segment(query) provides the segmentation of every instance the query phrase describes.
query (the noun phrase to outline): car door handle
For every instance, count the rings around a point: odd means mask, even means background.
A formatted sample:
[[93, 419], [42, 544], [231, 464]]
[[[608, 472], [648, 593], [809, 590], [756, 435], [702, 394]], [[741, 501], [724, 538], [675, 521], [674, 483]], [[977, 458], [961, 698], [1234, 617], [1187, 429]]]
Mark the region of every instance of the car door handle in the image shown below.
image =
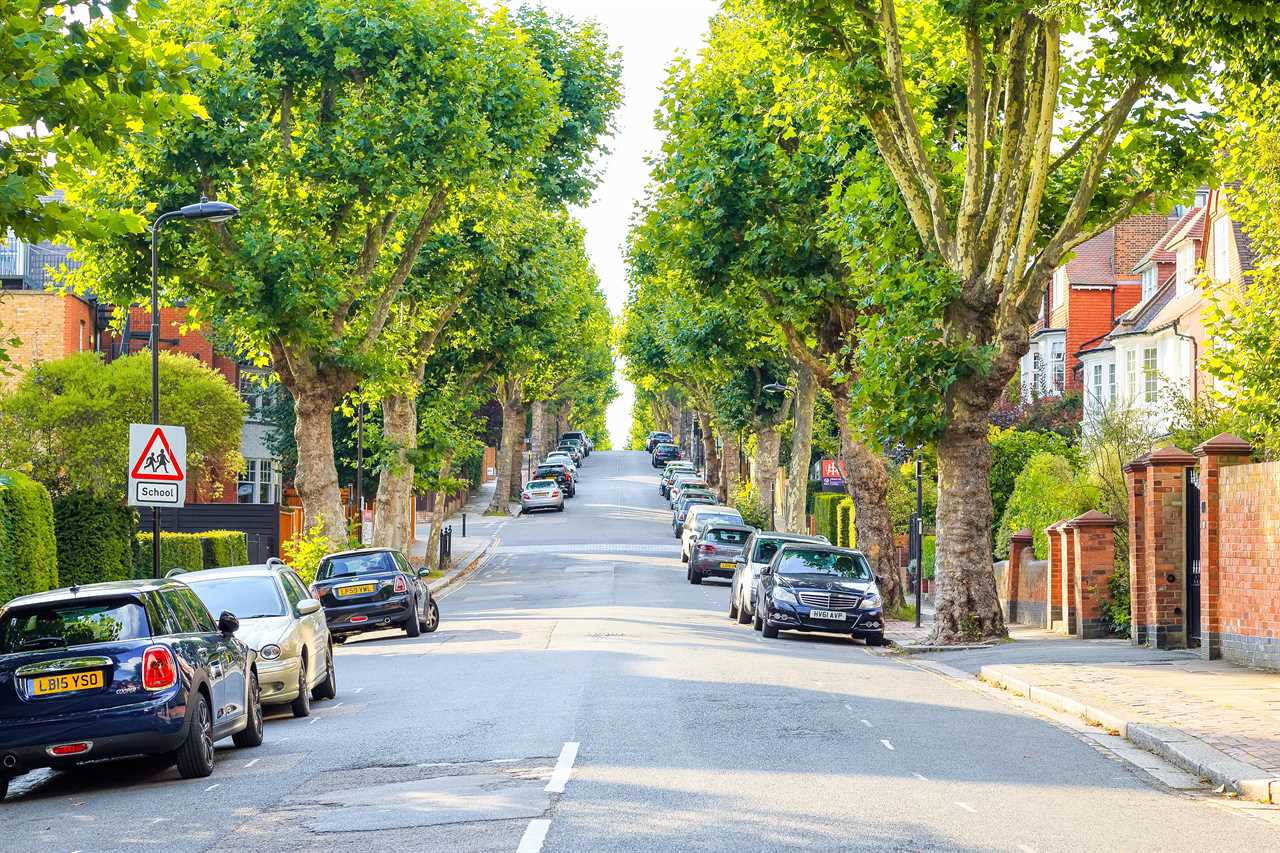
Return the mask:
[[221, 678], [223, 675], [223, 666], [219, 663], [214, 663], [211, 667], [212, 674], [217, 678]]

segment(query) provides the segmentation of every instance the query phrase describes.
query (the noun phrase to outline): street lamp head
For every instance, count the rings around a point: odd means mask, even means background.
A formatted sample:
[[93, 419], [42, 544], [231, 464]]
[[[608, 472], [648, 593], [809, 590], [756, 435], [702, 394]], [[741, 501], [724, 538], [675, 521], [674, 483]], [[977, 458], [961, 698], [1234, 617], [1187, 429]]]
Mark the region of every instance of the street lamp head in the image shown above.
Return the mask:
[[769, 393], [785, 393], [791, 390], [791, 389], [784, 385], [777, 383], [771, 383], [764, 385], [762, 391]]
[[200, 202], [183, 206], [179, 212], [187, 220], [200, 220], [215, 223], [225, 222], [238, 214], [238, 208], [228, 203], [219, 201], [211, 201], [206, 197], [202, 197]]

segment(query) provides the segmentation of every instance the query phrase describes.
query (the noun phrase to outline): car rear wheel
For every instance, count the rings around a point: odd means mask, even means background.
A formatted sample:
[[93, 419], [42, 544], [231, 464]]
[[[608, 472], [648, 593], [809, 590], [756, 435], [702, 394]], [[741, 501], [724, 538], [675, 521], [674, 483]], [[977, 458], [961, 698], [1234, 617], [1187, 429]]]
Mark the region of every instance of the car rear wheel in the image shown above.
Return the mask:
[[429, 603], [428, 616], [423, 629], [425, 633], [434, 633], [439, 626], [439, 610], [436, 602], [433, 598]]
[[2, 802], [6, 796], [9, 783], [8, 777], [0, 776], [0, 802]]
[[737, 609], [737, 622], [740, 624], [749, 624], [752, 620], [752, 615], [747, 611], [745, 600], [740, 600]]
[[180, 776], [187, 779], [208, 777], [212, 772], [214, 764], [214, 753], [212, 725], [208, 702], [203, 693], [196, 691], [196, 700], [192, 707], [187, 736], [181, 746], [176, 750], [174, 757]]
[[689, 555], [682, 550], [681, 561], [687, 563], [689, 562]]
[[312, 692], [312, 698], [316, 700], [330, 700], [336, 698], [336, 670], [332, 645], [328, 649], [325, 680], [315, 687]]
[[300, 660], [298, 682], [298, 695], [291, 703], [291, 710], [295, 718], [301, 718], [308, 717], [311, 712], [311, 695], [307, 675], [307, 661], [305, 657]]
[[733, 620], [739, 620], [739, 610], [738, 599], [735, 593], [731, 592], [728, 617]]
[[690, 566], [688, 573], [689, 577], [689, 582], [694, 585], [699, 585], [702, 583], [703, 577], [700, 572]]
[[408, 637], [418, 637], [421, 633], [421, 625], [417, 610], [417, 604], [414, 600], [410, 615], [404, 624], [404, 628]]
[[263, 716], [258, 678], [256, 674], [251, 674], [249, 689], [249, 698], [248, 721], [245, 728], [233, 735], [233, 742], [237, 747], [244, 748], [256, 747], [262, 744], [264, 735], [263, 728]]

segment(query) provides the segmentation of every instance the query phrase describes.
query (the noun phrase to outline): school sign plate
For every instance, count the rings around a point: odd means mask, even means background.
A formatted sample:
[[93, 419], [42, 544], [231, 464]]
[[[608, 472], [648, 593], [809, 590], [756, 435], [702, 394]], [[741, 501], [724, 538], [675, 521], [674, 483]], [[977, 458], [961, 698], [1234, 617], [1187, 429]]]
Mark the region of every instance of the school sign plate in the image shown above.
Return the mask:
[[128, 487], [128, 504], [132, 506], [155, 507], [182, 507], [185, 503], [186, 473], [186, 435], [184, 427], [148, 424], [130, 424]]

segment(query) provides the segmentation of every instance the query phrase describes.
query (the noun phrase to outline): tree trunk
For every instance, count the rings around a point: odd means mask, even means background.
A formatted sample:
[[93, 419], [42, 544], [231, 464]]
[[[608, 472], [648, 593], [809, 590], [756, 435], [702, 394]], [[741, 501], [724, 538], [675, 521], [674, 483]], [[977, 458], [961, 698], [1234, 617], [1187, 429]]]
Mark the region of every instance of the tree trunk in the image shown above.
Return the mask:
[[957, 404], [938, 444], [938, 473], [937, 544], [935, 574], [935, 626], [931, 639], [941, 645], [1008, 636], [994, 579], [991, 531], [993, 513], [989, 479], [991, 459], [987, 419], [979, 413]]
[[332, 433], [332, 420], [335, 408], [343, 393], [328, 389], [318, 389], [295, 385], [290, 389], [295, 401], [295, 436], [298, 457], [295, 482], [304, 510], [304, 531], [308, 536], [318, 524], [320, 533], [328, 539], [335, 550], [347, 545], [349, 534], [339, 488]]
[[518, 501], [526, 478], [525, 461], [525, 439], [526, 407], [517, 397], [516, 410], [516, 422], [517, 438], [510, 463], [512, 473], [510, 484], [509, 497], [511, 501]]
[[549, 450], [549, 434], [548, 423], [552, 416], [550, 412], [551, 405], [548, 401], [539, 400], [532, 402], [531, 433], [533, 459], [540, 461], [545, 458]]
[[501, 515], [510, 515], [510, 494], [512, 489], [513, 475], [512, 460], [523, 441], [523, 431], [522, 411], [519, 404], [518, 384], [501, 381], [498, 386], [502, 409], [502, 435], [496, 463], [497, 473], [497, 480], [493, 497], [486, 514]]
[[812, 370], [802, 362], [797, 365], [797, 386], [793, 404], [794, 415], [791, 448], [791, 457], [786, 488], [781, 529], [795, 533], [807, 533], [806, 504], [812, 444], [813, 420], [817, 389]]
[[708, 413], [698, 412], [697, 416], [701, 429], [701, 441], [703, 446], [705, 478], [710, 487], [719, 491], [720, 481], [720, 462], [716, 447], [711, 418]]
[[743, 478], [741, 455], [739, 449], [739, 439], [735, 437], [726, 437], [726, 442], [721, 451], [721, 486], [723, 490], [725, 502], [731, 502]]
[[776, 527], [777, 518], [774, 503], [774, 493], [781, 448], [781, 437], [776, 424], [756, 426], [756, 453], [753, 471], [753, 486], [757, 494], [757, 504], [768, 518], [771, 527]]
[[856, 546], [867, 558], [877, 578], [886, 611], [901, 607], [905, 602], [902, 580], [893, 539], [892, 523], [887, 502], [889, 480], [883, 459], [855, 438], [849, 422], [849, 402], [841, 395], [836, 395], [834, 402], [841, 455], [846, 472], [846, 490], [854, 502]]
[[412, 510], [412, 503], [415, 469], [408, 456], [417, 446], [417, 396], [407, 393], [396, 393], [385, 397], [382, 401], [384, 439], [395, 448], [395, 458], [391, 465], [381, 472], [375, 504], [372, 544], [377, 547], [395, 548], [408, 555], [415, 538]]
[[[437, 491], [434, 495], [430, 530], [426, 548], [426, 559], [428, 564], [434, 568], [444, 568], [439, 565], [439, 542], [446, 515], [447, 492]], [[454, 454], [454, 449], [447, 449], [444, 454], [442, 462], [438, 472], [441, 480], [449, 476], [451, 471]]]

